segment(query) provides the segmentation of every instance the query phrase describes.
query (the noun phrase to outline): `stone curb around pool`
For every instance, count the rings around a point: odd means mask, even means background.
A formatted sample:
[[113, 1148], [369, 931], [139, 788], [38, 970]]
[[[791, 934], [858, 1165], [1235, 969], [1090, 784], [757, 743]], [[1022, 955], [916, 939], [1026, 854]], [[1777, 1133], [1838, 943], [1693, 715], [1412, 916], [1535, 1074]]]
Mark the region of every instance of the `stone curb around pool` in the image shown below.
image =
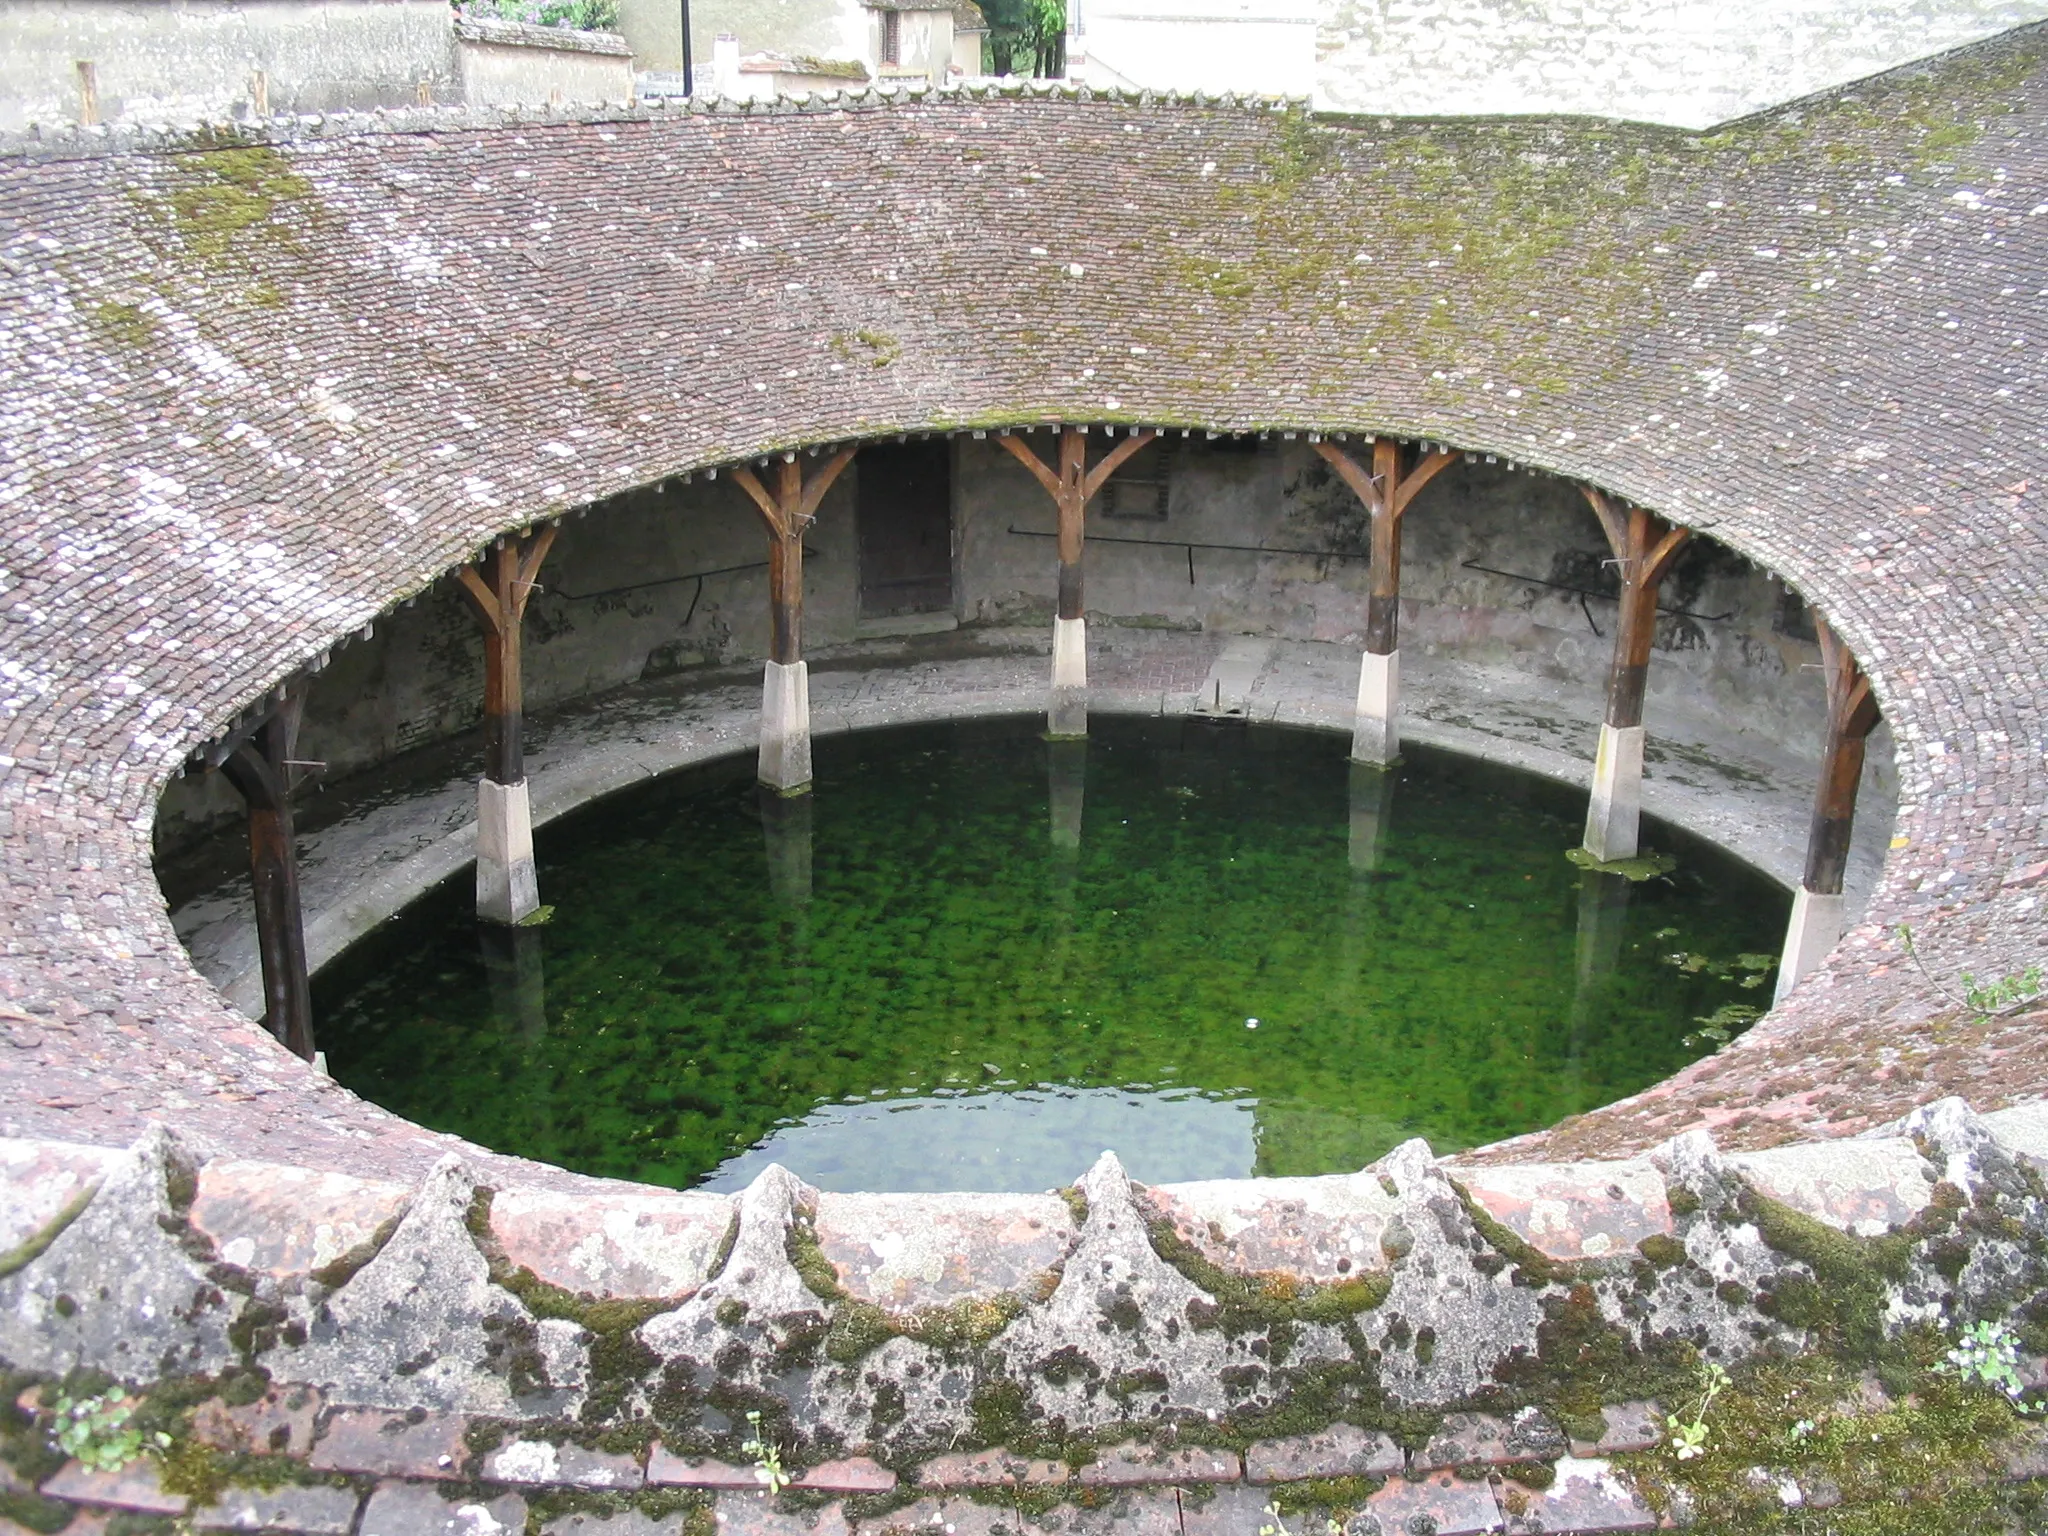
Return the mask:
[[[533, 768], [532, 817], [536, 829], [603, 797], [679, 770], [747, 752], [753, 745], [757, 688], [739, 706], [712, 707], [710, 718], [689, 728], [587, 746], [566, 757]], [[308, 963], [315, 973], [385, 921], [474, 862], [475, 823], [472, 817], [394, 862], [368, 869], [335, 897], [307, 913]], [[1653, 770], [1642, 785], [1643, 809], [1692, 833], [1789, 887], [1800, 877], [1806, 806], [1780, 836], [1759, 824], [1751, 805], [1731, 810], [1715, 799]], [[1043, 709], [1043, 690], [1035, 686], [1021, 689], [960, 688], [875, 700], [813, 701], [813, 739], [912, 724], [1034, 714]], [[1588, 779], [1590, 760], [1414, 710], [1404, 719], [1405, 738], [1580, 788]], [[1178, 719], [1200, 715], [1198, 694], [1097, 687], [1089, 698], [1094, 714]], [[1259, 722], [1349, 735], [1354, 717], [1351, 700], [1287, 694], [1269, 702]], [[252, 937], [235, 945], [233, 970], [207, 972], [234, 1006], [255, 1018], [262, 1011], [261, 982]]]
[[[480, 1189], [451, 1156], [416, 1187], [203, 1155], [160, 1126], [127, 1151], [1, 1140], [0, 1250], [18, 1261], [0, 1281], [0, 1358], [47, 1379], [84, 1365], [141, 1384], [173, 1368], [196, 1375], [268, 1374], [255, 1400], [201, 1404], [192, 1431], [206, 1445], [299, 1460], [313, 1484], [226, 1494], [194, 1517], [204, 1524], [345, 1536], [342, 1485], [370, 1495], [357, 1536], [501, 1536], [548, 1494], [617, 1501], [665, 1490], [715, 1499], [720, 1523], [767, 1535], [988, 1522], [990, 1498], [1078, 1505], [1067, 1528], [1255, 1531], [1274, 1485], [1343, 1478], [1383, 1480], [1349, 1530], [1646, 1530], [1650, 1524], [1608, 1459], [1655, 1445], [1663, 1413], [1651, 1402], [1604, 1403], [1597, 1437], [1530, 1406], [1508, 1414], [1450, 1411], [1415, 1450], [1344, 1422], [1232, 1451], [1168, 1433], [1193, 1415], [1240, 1411], [1217, 1385], [1280, 1377], [1271, 1337], [1219, 1325], [1232, 1295], [1355, 1297], [1343, 1360], [1370, 1344], [1380, 1387], [1412, 1410], [1458, 1409], [1498, 1363], [1531, 1348], [1538, 1299], [1633, 1308], [1644, 1330], [1685, 1325], [1733, 1364], [1753, 1350], [1802, 1340], [1755, 1299], [1800, 1262], [1760, 1241], [1761, 1201], [1820, 1232], [1909, 1241], [1884, 1305], [1908, 1316], [1995, 1314], [1939, 1278], [1934, 1246], [1961, 1234], [2002, 1283], [2048, 1250], [2048, 1104], [1978, 1115], [1952, 1098], [1859, 1137], [1723, 1158], [1699, 1131], [1629, 1161], [1460, 1169], [1411, 1141], [1357, 1174], [1136, 1187], [1107, 1152], [1073, 1191], [1041, 1195], [820, 1194], [774, 1166], [734, 1196], [614, 1186], [579, 1201], [551, 1192]], [[622, 1305], [641, 1360], [622, 1389], [647, 1396], [713, 1371], [764, 1404], [795, 1367], [809, 1384], [784, 1403], [796, 1490], [813, 1502], [918, 1493], [918, 1504], [862, 1521], [829, 1502], [796, 1516], [764, 1505], [746, 1459], [583, 1446], [569, 1438], [594, 1388], [593, 1341], [600, 1307]], [[1042, 1394], [1094, 1448], [1077, 1466], [986, 1449], [935, 1455], [969, 1370], [1017, 1395]], [[42, 1486], [64, 1503], [171, 1517], [188, 1513], [145, 1460], [112, 1474], [68, 1464]], [[1114, 1393], [1068, 1395], [1043, 1361], [1066, 1358], [1068, 1376], [1121, 1372]], [[1329, 1326], [1306, 1313], [1286, 1324], [1286, 1347], [1311, 1360]], [[738, 1441], [706, 1408], [680, 1418], [705, 1445]], [[908, 1390], [921, 1446], [909, 1454], [879, 1426], [901, 1421]], [[2013, 1475], [2048, 1471], [2048, 1442], [2014, 1447]], [[894, 1389], [897, 1419], [873, 1418], [858, 1381]], [[820, 1349], [839, 1328], [868, 1331], [847, 1353]], [[937, 1318], [951, 1331], [952, 1353], [919, 1334]]]

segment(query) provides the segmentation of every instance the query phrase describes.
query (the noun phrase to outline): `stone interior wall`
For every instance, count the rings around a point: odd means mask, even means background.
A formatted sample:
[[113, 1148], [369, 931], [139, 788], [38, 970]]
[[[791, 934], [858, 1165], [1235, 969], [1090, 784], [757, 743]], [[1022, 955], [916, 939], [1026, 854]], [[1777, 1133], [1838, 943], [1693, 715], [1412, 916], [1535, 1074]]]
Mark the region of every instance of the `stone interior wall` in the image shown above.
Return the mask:
[[[1173, 541], [1364, 554], [1364, 510], [1305, 441], [1207, 440], [1199, 434], [1144, 450], [1127, 469], [1137, 479], [1156, 476], [1161, 446], [1169, 448], [1165, 520], [1107, 516], [1100, 501], [1090, 511], [1086, 604], [1093, 624], [1357, 643], [1364, 611], [1366, 560], [1195, 549]], [[758, 516], [729, 478], [647, 488], [565, 521], [527, 613], [524, 667], [527, 707], [535, 712], [645, 679], [762, 659], [768, 649], [766, 547]], [[1559, 588], [1612, 588], [1602, 533], [1577, 489], [1558, 478], [1473, 461], [1452, 466], [1419, 496], [1404, 520], [1402, 647], [1412, 666], [1433, 655], [1567, 684], [1598, 700], [1610, 658], [1615, 604]], [[1786, 588], [1724, 547], [1700, 539], [1666, 583], [1666, 604], [1707, 618], [1667, 617], [1660, 625], [1648, 708], [1706, 714], [1806, 754], [1817, 754], [1824, 705], [1815, 645], [1785, 630]], [[482, 649], [477, 623], [446, 578], [337, 653], [311, 685], [301, 755], [329, 764], [328, 782], [473, 727], [481, 710]], [[962, 625], [1049, 628], [1056, 588], [1052, 504], [1032, 478], [993, 441], [954, 441], [955, 611]], [[857, 460], [828, 495], [806, 540], [805, 639], [812, 652], [858, 638]], [[157, 835], [166, 851], [241, 814], [238, 801], [216, 774], [175, 780], [165, 794]], [[1117, 484], [1124, 502], [1156, 506], [1150, 486]], [[1157, 550], [1098, 541], [1105, 537], [1159, 542]], [[1889, 748], [1880, 741], [1872, 755], [1888, 774]]]
[[0, 9], [0, 131], [79, 120], [80, 99], [77, 60], [96, 62], [101, 122], [155, 124], [242, 119], [253, 115], [250, 75], [264, 71], [271, 113], [304, 113], [416, 105], [422, 82], [441, 103], [453, 100], [452, 11], [443, 0], [184, 0], [175, 4], [130, 0], [12, 0]]

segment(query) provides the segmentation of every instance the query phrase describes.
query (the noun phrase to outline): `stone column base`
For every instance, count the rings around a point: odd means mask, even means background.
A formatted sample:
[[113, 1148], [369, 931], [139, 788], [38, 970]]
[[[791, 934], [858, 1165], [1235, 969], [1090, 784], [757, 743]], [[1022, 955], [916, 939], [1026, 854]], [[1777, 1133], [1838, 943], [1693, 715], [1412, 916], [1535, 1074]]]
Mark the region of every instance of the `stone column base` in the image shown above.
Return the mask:
[[1602, 723], [1585, 831], [1584, 848], [1601, 862], [1633, 858], [1639, 853], [1640, 800], [1645, 734], [1642, 726], [1618, 727]]
[[758, 775], [760, 782], [784, 794], [806, 789], [813, 780], [807, 666], [803, 661], [787, 664], [770, 661], [765, 664], [763, 703], [760, 725]]
[[540, 908], [533, 855], [530, 806], [527, 780], [505, 786], [485, 777], [479, 780], [476, 850], [476, 890], [478, 915], [482, 920], [506, 924], [521, 923]]
[[1048, 709], [1048, 732], [1054, 739], [1085, 736], [1087, 732], [1087, 688], [1086, 621], [1082, 618], [1055, 618], [1051, 686]]
[[1399, 710], [1399, 650], [1382, 655], [1368, 652], [1362, 656], [1351, 757], [1356, 762], [1375, 765], [1391, 764], [1400, 753]]
[[1773, 1003], [1783, 1001], [1805, 976], [1812, 972], [1841, 937], [1844, 919], [1844, 897], [1839, 893], [1827, 894], [1815, 893], [1802, 884], [1796, 891], [1775, 987]]

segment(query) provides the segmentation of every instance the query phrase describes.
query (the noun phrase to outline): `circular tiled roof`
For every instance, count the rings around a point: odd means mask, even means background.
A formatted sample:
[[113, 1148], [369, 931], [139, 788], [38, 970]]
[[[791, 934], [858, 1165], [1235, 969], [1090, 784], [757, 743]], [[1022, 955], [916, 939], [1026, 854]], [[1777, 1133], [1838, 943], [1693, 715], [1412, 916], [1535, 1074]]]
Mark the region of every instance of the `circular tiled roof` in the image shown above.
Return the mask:
[[17, 1016], [0, 1131], [123, 1143], [154, 1117], [275, 1159], [416, 1174], [444, 1143], [314, 1077], [221, 1003], [182, 953], [148, 864], [160, 785], [244, 706], [502, 532], [694, 467], [863, 436], [1061, 421], [1299, 432], [1390, 432], [1451, 443], [1599, 484], [1700, 529], [1781, 573], [1824, 612], [1869, 668], [1899, 747], [1902, 799], [1897, 843], [1866, 922], [1802, 991], [1737, 1044], [1659, 1088], [1541, 1137], [1545, 1155], [1622, 1152], [1704, 1123], [1731, 1147], [1854, 1130], [1946, 1092], [1986, 1108], [2041, 1092], [2048, 1065], [2002, 1026], [1923, 1027], [1948, 1005], [1896, 942], [1904, 922], [1933, 973], [1999, 975], [2039, 955], [2048, 798], [2042, 352], [2048, 32], [2031, 30], [1707, 134], [1571, 120], [1428, 121], [1312, 117], [1298, 107], [995, 89], [699, 111], [490, 121], [436, 113], [284, 123], [200, 140], [78, 132], [15, 145], [0, 162], [0, 411], [6, 420], [0, 593], [0, 994]]

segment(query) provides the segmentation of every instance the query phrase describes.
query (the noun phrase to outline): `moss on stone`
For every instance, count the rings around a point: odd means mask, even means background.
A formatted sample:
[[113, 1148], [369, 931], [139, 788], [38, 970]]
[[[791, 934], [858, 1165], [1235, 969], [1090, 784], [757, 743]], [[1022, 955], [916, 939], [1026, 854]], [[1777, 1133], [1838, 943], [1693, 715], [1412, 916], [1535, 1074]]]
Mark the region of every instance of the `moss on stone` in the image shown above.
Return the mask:
[[1653, 1234], [1638, 1241], [1637, 1249], [1651, 1264], [1660, 1269], [1673, 1268], [1685, 1262], [1688, 1256], [1684, 1243], [1676, 1237], [1666, 1234]]
[[75, 1512], [74, 1507], [60, 1500], [45, 1497], [30, 1490], [0, 1490], [0, 1516], [42, 1536], [53, 1536], [69, 1524]]
[[1333, 1478], [1319, 1478], [1281, 1484], [1272, 1489], [1270, 1505], [1284, 1515], [1320, 1514], [1341, 1525], [1385, 1485], [1383, 1479], [1366, 1476], [1348, 1476]]
[[[1823, 1529], [1833, 1536], [1920, 1536], [1924, 1532], [1969, 1533], [2039, 1527], [2008, 1525], [2029, 1494], [2002, 1483], [2000, 1450], [2020, 1421], [1999, 1394], [1914, 1368], [1910, 1396], [1872, 1412], [1862, 1409], [1854, 1370], [1823, 1356], [1762, 1358], [1733, 1372], [1733, 1384], [1708, 1411], [1703, 1455], [1680, 1462], [1669, 1445], [1618, 1460], [1655, 1509], [1665, 1513], [1682, 1504], [1693, 1511], [1692, 1528], [1706, 1536]], [[1840, 1502], [1820, 1515], [1806, 1508], [1787, 1508], [1778, 1491], [1780, 1478], [1795, 1479], [1808, 1497], [1824, 1484]]]
[[278, 216], [286, 208], [312, 204], [313, 188], [274, 147], [260, 143], [173, 156], [169, 163], [175, 180], [167, 195], [176, 232], [186, 251], [209, 265], [239, 254], [252, 254], [267, 242], [297, 255], [302, 249], [295, 235]]
[[109, 300], [96, 306], [87, 312], [95, 330], [110, 342], [127, 349], [139, 349], [147, 345], [156, 335], [155, 319], [138, 305]]
[[[618, 1416], [660, 1360], [639, 1338], [638, 1330], [647, 1320], [670, 1308], [671, 1302], [658, 1298], [605, 1298], [571, 1291], [538, 1278], [528, 1267], [513, 1265], [491, 1231], [490, 1212], [494, 1191], [479, 1185], [464, 1221], [487, 1265], [491, 1281], [515, 1297], [535, 1321], [566, 1320], [581, 1326], [587, 1334], [587, 1368], [579, 1444], [621, 1452], [641, 1449], [651, 1432], [644, 1425], [616, 1423]], [[536, 1387], [543, 1383], [535, 1373], [540, 1357], [530, 1343], [513, 1341], [522, 1377]]]
[[[1249, 1332], [1287, 1333], [1296, 1323], [1341, 1324], [1381, 1305], [1392, 1291], [1392, 1277], [1380, 1271], [1329, 1284], [1306, 1281], [1279, 1271], [1240, 1275], [1216, 1265], [1184, 1238], [1170, 1220], [1151, 1221], [1148, 1230], [1152, 1247], [1163, 1260], [1217, 1301], [1216, 1315], [1203, 1321], [1233, 1336]], [[1282, 1351], [1276, 1349], [1274, 1363], [1279, 1363]]]
[[1089, 1204], [1086, 1194], [1078, 1185], [1065, 1187], [1056, 1192], [1068, 1207], [1074, 1224], [1077, 1229], [1085, 1226], [1088, 1218]]
[[1471, 1222], [1486, 1245], [1514, 1267], [1510, 1283], [1540, 1288], [1566, 1280], [1573, 1272], [1572, 1266], [1550, 1258], [1496, 1219], [1477, 1202], [1463, 1185], [1453, 1179], [1452, 1184]]
[[0, 1253], [0, 1280], [18, 1272], [43, 1254], [84, 1211], [99, 1188], [96, 1181], [80, 1191], [46, 1224], [21, 1242]]
[[588, 1514], [604, 1518], [635, 1511], [652, 1520], [667, 1520], [679, 1514], [684, 1515], [683, 1536], [708, 1536], [716, 1530], [714, 1495], [705, 1489], [653, 1488], [632, 1491], [588, 1490], [551, 1487], [525, 1493], [528, 1513], [524, 1536], [540, 1536], [545, 1527], [572, 1514]]
[[1863, 1239], [1840, 1231], [1745, 1186], [1738, 1199], [1738, 1210], [1755, 1225], [1766, 1246], [1806, 1267], [1811, 1276], [1782, 1271], [1757, 1298], [1758, 1309], [1789, 1325], [1819, 1334], [1824, 1347], [1861, 1362], [1875, 1362], [1888, 1353], [1883, 1321], [1889, 1282], [1905, 1278], [1911, 1258], [1914, 1240], [1901, 1232]]
[[381, 1223], [368, 1239], [354, 1245], [335, 1259], [310, 1271], [307, 1278], [331, 1291], [337, 1290], [377, 1256], [393, 1235], [402, 1219], [402, 1215], [393, 1215]]
[[824, 1253], [809, 1222], [800, 1215], [788, 1227], [785, 1242], [787, 1256], [808, 1289], [822, 1300], [835, 1302], [847, 1299], [848, 1294], [840, 1284], [836, 1269]]

